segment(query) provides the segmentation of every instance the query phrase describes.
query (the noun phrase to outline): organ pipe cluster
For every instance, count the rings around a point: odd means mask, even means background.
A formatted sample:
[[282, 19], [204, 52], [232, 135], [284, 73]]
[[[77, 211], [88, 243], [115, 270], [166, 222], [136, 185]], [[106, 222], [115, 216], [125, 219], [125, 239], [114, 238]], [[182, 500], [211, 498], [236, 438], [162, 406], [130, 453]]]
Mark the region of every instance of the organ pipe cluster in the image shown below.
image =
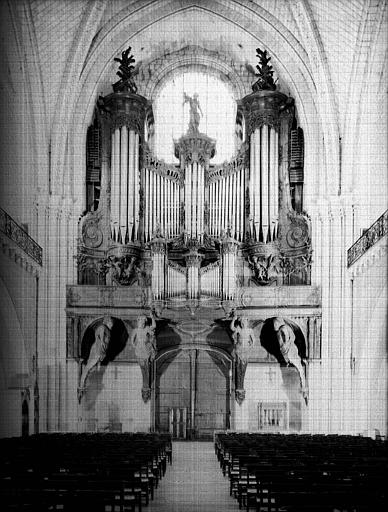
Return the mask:
[[[193, 106], [188, 132], [173, 143], [179, 164], [167, 164], [157, 159], [152, 153], [153, 116], [150, 102], [127, 87], [123, 87], [99, 101], [98, 123], [94, 122], [93, 126], [102, 126], [102, 137], [93, 138], [99, 141], [98, 151], [102, 151], [101, 184], [101, 200], [96, 212], [90, 212], [90, 216], [97, 215], [87, 220], [93, 229], [84, 230], [89, 236], [91, 246], [97, 248], [103, 238], [108, 254], [121, 254], [122, 248], [138, 260], [146, 256], [152, 265], [150, 278], [153, 299], [157, 301], [181, 297], [197, 300], [203, 297], [214, 297], [229, 301], [235, 298], [237, 290], [236, 275], [239, 257], [260, 246], [274, 245], [279, 236], [279, 218], [282, 206], [290, 201], [281, 195], [289, 184], [285, 175], [288, 171], [288, 140], [294, 118], [293, 100], [277, 91], [273, 83], [270, 90], [258, 88], [238, 102], [238, 123], [245, 138], [235, 158], [230, 162], [215, 166], [210, 162], [216, 151], [216, 142], [198, 130], [199, 119]], [[105, 208], [109, 229], [109, 237], [96, 239], [97, 216]], [[298, 166], [299, 194], [302, 189], [303, 171]]]

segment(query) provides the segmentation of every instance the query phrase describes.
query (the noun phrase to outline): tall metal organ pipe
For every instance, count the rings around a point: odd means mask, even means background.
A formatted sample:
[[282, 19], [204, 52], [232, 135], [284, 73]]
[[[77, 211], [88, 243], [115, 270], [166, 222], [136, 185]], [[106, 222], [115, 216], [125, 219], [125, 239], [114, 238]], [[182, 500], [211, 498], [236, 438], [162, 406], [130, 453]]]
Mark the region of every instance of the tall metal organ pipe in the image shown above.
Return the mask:
[[125, 125], [114, 130], [111, 135], [111, 220], [111, 236], [114, 241], [124, 244], [128, 241], [136, 240], [138, 235], [139, 217], [139, 135], [132, 128], [128, 129]]
[[264, 242], [271, 241], [276, 237], [278, 213], [278, 133], [276, 129], [264, 123], [262, 126], [256, 127], [250, 136], [250, 181], [249, 185], [250, 195], [250, 219], [251, 233], [255, 240]]

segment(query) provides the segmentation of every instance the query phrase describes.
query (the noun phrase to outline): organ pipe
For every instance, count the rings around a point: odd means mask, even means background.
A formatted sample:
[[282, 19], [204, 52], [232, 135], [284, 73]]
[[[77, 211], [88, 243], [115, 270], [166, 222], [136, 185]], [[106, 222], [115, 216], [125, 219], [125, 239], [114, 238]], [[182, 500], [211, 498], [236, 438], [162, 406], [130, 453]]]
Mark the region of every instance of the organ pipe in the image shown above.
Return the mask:
[[268, 151], [269, 147], [268, 142], [268, 126], [264, 125], [261, 129], [261, 164], [260, 168], [261, 180], [261, 227], [263, 235], [263, 241], [267, 242], [268, 235], [269, 221], [269, 179], [268, 181], [269, 173], [269, 164]]
[[278, 140], [278, 134], [272, 126], [270, 129], [270, 161], [273, 162], [272, 170], [271, 175], [271, 180], [270, 191], [272, 199], [270, 207], [270, 211], [271, 233], [272, 239], [276, 238], [277, 229], [278, 207]]
[[124, 244], [127, 230], [127, 205], [128, 183], [128, 138], [127, 140], [128, 131], [126, 126], [121, 127], [120, 146], [120, 175], [121, 179], [120, 190], [120, 211], [119, 220], [121, 243]]
[[111, 135], [111, 199], [110, 203], [111, 217], [111, 235], [113, 240], [120, 243], [125, 244], [128, 240], [137, 239], [139, 220], [139, 136], [133, 129], [128, 129], [125, 125], [120, 128], [116, 128]]
[[137, 240], [139, 233], [139, 198], [140, 186], [139, 163], [139, 134], [135, 132], [135, 140], [134, 145], [135, 143], [134, 160], [134, 222], [135, 226], [134, 233], [134, 239]]

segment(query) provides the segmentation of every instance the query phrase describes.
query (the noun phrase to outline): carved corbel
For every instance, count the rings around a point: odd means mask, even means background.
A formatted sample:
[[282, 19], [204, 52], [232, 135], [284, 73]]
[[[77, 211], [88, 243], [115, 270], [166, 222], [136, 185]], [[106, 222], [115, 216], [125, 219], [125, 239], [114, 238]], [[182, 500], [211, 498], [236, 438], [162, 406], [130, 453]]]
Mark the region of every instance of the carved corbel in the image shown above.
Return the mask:
[[234, 316], [230, 323], [230, 328], [232, 332], [233, 348], [232, 355], [234, 360], [235, 374], [236, 400], [241, 406], [241, 404], [245, 397], [244, 382], [246, 370], [247, 367], [249, 354], [254, 343], [254, 332], [248, 319], [244, 317], [238, 317]]
[[137, 326], [134, 330], [131, 337], [131, 343], [134, 348], [137, 361], [140, 367], [142, 375], [142, 398], [145, 403], [151, 398], [152, 381], [151, 383], [153, 361], [156, 356], [156, 339], [155, 334], [156, 322], [154, 316], [149, 317], [142, 315], [137, 318]]
[[273, 325], [279, 344], [280, 353], [287, 366], [294, 366], [298, 372], [300, 381], [302, 395], [307, 405], [308, 401], [308, 390], [306, 376], [306, 361], [300, 357], [295, 341], [295, 334], [292, 326], [285, 321], [282, 317], [276, 317], [273, 321]]

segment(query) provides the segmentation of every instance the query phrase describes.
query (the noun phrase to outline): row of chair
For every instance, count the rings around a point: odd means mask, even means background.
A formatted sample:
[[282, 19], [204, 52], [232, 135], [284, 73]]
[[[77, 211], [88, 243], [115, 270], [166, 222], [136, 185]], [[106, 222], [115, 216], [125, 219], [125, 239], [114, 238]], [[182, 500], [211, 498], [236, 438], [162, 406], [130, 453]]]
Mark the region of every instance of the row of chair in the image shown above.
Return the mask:
[[18, 438], [0, 440], [0, 483], [3, 507], [7, 510], [28, 512], [60, 510], [64, 511], [129, 512], [141, 511], [154, 498], [154, 491], [166, 471], [167, 462], [172, 463], [172, 451], [171, 436], [167, 434], [41, 434], [22, 439]]
[[371, 510], [382, 510], [386, 499], [385, 484], [387, 473], [387, 442], [354, 436], [285, 434], [229, 433], [215, 435], [215, 451], [223, 474], [229, 478], [231, 495], [237, 498], [240, 509], [273, 512], [309, 511], [322, 512], [342, 511], [347, 512], [365, 512]]

